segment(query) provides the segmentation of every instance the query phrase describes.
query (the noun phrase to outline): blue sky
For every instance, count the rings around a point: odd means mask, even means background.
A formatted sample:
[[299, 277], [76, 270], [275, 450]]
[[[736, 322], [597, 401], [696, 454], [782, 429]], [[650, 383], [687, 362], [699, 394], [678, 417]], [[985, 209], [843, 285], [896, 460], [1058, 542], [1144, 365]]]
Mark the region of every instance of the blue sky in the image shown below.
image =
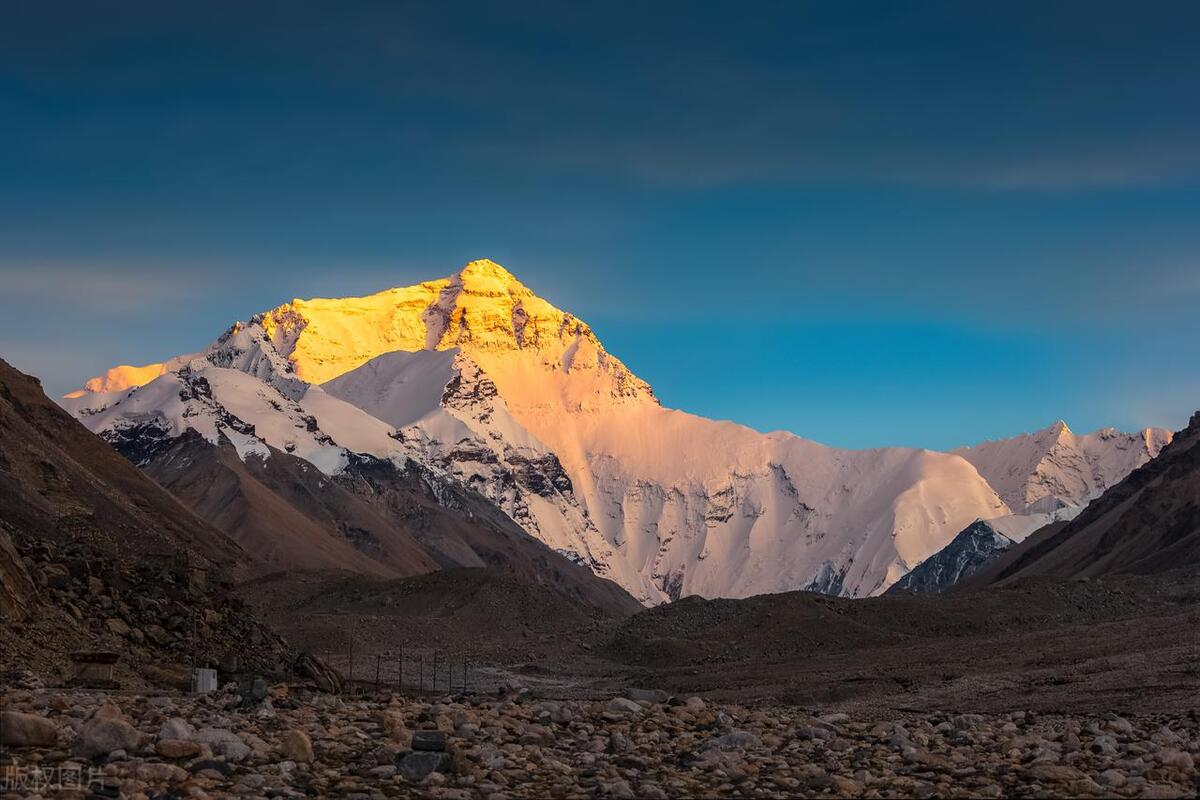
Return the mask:
[[201, 347], [232, 321], [298, 296], [353, 294], [440, 276], [477, 256], [499, 260], [544, 297], [592, 322], [604, 342], [675, 407], [854, 448], [898, 444], [942, 448], [1042, 427], [1062, 416], [1076, 429], [1182, 424], [1200, 402], [1200, 54], [1193, 41], [1200, 19], [1197, 3], [808, 3], [204, 4], [7, 3], [0, 39], [0, 354], [61, 393], [110, 364], [149, 362]]

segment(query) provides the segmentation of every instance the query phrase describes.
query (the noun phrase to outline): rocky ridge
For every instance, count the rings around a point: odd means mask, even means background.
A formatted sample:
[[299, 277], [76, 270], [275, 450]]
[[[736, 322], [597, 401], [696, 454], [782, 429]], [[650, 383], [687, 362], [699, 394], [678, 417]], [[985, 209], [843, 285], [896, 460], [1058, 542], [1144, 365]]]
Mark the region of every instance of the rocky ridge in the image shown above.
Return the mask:
[[974, 523], [953, 539], [949, 545], [914, 568], [889, 589], [889, 594], [901, 591], [924, 592], [939, 592], [944, 591], [995, 559], [1015, 544], [1012, 540], [997, 531], [985, 521], [980, 520]]

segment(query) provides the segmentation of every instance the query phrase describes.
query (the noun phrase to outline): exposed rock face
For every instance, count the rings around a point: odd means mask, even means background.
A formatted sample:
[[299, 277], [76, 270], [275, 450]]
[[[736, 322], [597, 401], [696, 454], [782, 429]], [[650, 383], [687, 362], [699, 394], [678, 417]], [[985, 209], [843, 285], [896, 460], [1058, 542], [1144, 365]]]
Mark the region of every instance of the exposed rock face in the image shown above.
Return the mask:
[[22, 559], [14, 546], [10, 536], [4, 531], [0, 529], [0, 617], [10, 620], [24, 620], [30, 616], [37, 601], [37, 591]]
[[997, 531], [985, 521], [977, 521], [963, 531], [946, 547], [919, 565], [893, 585], [889, 592], [904, 591], [937, 593], [945, 590], [997, 558], [1015, 544], [1012, 540]]

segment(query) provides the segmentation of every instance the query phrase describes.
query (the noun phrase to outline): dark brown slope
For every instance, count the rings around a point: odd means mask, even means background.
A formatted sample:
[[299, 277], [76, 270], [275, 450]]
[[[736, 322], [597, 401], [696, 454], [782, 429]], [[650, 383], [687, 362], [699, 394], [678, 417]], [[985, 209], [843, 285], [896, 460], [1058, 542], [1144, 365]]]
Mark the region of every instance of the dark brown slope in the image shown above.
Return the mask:
[[34, 538], [61, 544], [86, 544], [118, 558], [134, 559], [146, 555], [175, 556], [184, 554], [230, 568], [246, 561], [243, 553], [225, 536], [201, 520], [46, 397], [39, 382], [0, 359], [0, 521], [18, 540]]
[[227, 442], [216, 448], [192, 430], [161, 448], [142, 469], [201, 517], [230, 536], [261, 562], [259, 573], [290, 569], [334, 569], [380, 576], [414, 575], [437, 568], [435, 562], [403, 531], [306, 462], [275, 450], [267, 460], [251, 457], [245, 464]]
[[321, 655], [346, 674], [352, 642], [358, 666], [367, 668], [356, 676], [369, 678], [374, 655], [438, 651], [445, 656], [470, 657], [483, 666], [544, 659], [561, 653], [577, 641], [598, 641], [603, 633], [628, 617], [626, 608], [599, 607], [544, 584], [533, 583], [502, 568], [448, 568], [411, 578], [383, 579], [354, 575], [295, 573], [272, 575], [240, 587], [245, 597], [295, 645]]
[[244, 463], [228, 442], [215, 447], [197, 435], [188, 434], [156, 450], [142, 468], [200, 515], [232, 537], [264, 563], [258, 574], [290, 570], [348, 571], [375, 577], [408, 577], [440, 569], [489, 567], [503, 570], [532, 588], [546, 587], [612, 614], [628, 615], [642, 608], [617, 585], [564, 558], [528, 534], [483, 497], [438, 478], [410, 462], [406, 468], [358, 455], [341, 475], [328, 477], [300, 458], [272, 449], [268, 459], [251, 456]]
[[[707, 693], [725, 699], [778, 701], [873, 715], [905, 710], [1010, 711], [1016, 710], [1067, 711], [1176, 710], [1200, 707], [1200, 674], [1194, 666], [1200, 654], [1200, 574], [1173, 571], [1152, 576], [1121, 576], [1086, 582], [1027, 579], [1008, 586], [966, 593], [893, 595], [855, 600], [798, 592], [719, 601], [690, 598], [641, 613], [622, 624], [601, 651], [605, 661], [592, 664], [598, 684], [660, 687], [676, 694]], [[576, 654], [560, 667], [566, 675], [588, 661]]]
[[1161, 453], [1104, 493], [1069, 524], [1041, 529], [968, 580], [961, 588], [969, 589], [1010, 582], [1025, 577], [1041, 576], [1061, 579], [1088, 578], [1116, 574], [1151, 574], [1171, 570], [1200, 569], [1200, 411]]
[[0, 360], [0, 611], [0, 670], [30, 670], [54, 681], [69, 676], [68, 654], [75, 650], [113, 650], [123, 655], [118, 674], [129, 683], [187, 675], [187, 666], [216, 662], [236, 652], [246, 667], [287, 673], [296, 665], [290, 652], [276, 636], [257, 622], [227, 590], [224, 582], [249, 562], [251, 557], [219, 531], [201, 520], [48, 399], [37, 381]]

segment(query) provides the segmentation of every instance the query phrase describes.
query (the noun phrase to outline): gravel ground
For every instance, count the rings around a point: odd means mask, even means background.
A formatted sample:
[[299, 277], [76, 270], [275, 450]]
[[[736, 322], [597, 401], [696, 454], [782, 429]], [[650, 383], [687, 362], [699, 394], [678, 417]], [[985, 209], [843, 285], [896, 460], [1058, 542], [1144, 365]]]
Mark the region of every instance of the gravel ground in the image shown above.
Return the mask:
[[1066, 715], [1029, 713], [905, 715], [884, 720], [837, 713], [818, 715], [797, 707], [718, 704], [697, 697], [675, 698], [658, 691], [625, 690], [621, 696], [589, 701], [546, 701], [513, 686], [506, 698], [458, 697], [420, 699], [391, 696], [349, 700], [308, 690], [262, 684], [243, 695], [228, 691], [212, 695], [71, 693], [44, 689], [9, 692], [3, 695], [6, 797], [85, 797], [84, 790], [52, 790], [36, 783], [93, 768], [99, 797], [291, 797], [594, 798], [862, 796], [869, 797], [1188, 797], [1200, 790], [1200, 720], [1195, 713]]

